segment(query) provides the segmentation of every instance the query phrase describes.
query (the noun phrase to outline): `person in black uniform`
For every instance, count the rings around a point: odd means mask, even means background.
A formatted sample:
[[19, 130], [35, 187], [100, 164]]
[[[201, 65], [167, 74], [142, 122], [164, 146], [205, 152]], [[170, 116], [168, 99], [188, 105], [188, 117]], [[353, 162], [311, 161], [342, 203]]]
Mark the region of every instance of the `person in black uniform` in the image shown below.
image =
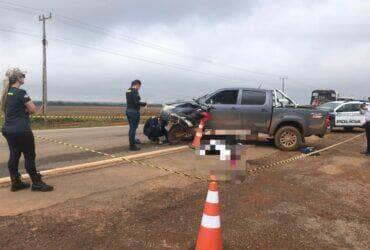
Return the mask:
[[19, 88], [24, 84], [25, 74], [26, 73], [16, 68], [7, 71], [2, 95], [1, 98], [1, 109], [4, 114], [5, 119], [2, 130], [2, 134], [6, 139], [9, 147], [10, 155], [8, 163], [8, 167], [11, 180], [11, 191], [16, 191], [29, 188], [30, 184], [22, 182], [18, 169], [19, 161], [21, 154], [23, 153], [25, 161], [25, 168], [31, 179], [33, 184], [31, 190], [36, 191], [52, 191], [53, 187], [46, 184], [42, 181], [41, 176], [36, 170], [35, 159], [36, 158], [34, 136], [31, 129], [30, 122], [30, 114], [36, 113], [36, 107], [27, 94], [25, 90]]
[[367, 142], [367, 148], [364, 152], [365, 155], [370, 156], [370, 103], [370, 98], [368, 98], [368, 102], [367, 104], [365, 103], [362, 107], [362, 109], [364, 113], [365, 117], [365, 127]]
[[165, 127], [169, 124], [165, 120], [160, 117], [150, 117], [146, 122], [143, 129], [143, 132], [152, 142], [160, 144], [161, 143], [159, 139], [160, 137], [164, 136], [165, 138], [164, 144], [165, 143], [169, 143], [168, 133]]
[[141, 83], [140, 80], [135, 80], [131, 83], [131, 87], [126, 91], [126, 103], [127, 105], [126, 110], [126, 114], [129, 124], [129, 139], [130, 149], [131, 151], [135, 151], [140, 150], [140, 149], [137, 144], [140, 144], [140, 141], [136, 139], [136, 131], [138, 127], [140, 119], [140, 107], [142, 107], [146, 106], [146, 102], [141, 102], [141, 99], [138, 91], [141, 87]]

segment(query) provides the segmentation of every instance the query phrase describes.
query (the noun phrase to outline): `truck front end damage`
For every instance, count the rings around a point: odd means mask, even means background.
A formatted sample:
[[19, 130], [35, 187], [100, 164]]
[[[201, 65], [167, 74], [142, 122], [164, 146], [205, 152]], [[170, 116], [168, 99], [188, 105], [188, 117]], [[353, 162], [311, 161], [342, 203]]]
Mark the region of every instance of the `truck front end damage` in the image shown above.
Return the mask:
[[191, 140], [194, 136], [196, 130], [194, 129], [198, 127], [200, 120], [205, 116], [201, 113], [207, 112], [208, 108], [199, 104], [195, 102], [178, 102], [174, 103], [169, 103], [164, 105], [160, 116], [168, 122], [168, 132], [170, 141], [174, 142], [178, 142], [184, 140]]

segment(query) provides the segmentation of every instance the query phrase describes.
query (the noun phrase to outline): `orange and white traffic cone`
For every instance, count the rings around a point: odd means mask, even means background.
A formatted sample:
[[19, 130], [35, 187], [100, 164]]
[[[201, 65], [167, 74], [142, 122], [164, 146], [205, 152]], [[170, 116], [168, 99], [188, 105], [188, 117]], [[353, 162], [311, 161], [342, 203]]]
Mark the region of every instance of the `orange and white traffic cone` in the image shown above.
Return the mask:
[[214, 182], [210, 182], [207, 195], [205, 206], [201, 222], [200, 230], [199, 231], [196, 246], [196, 250], [222, 250], [222, 244], [221, 225], [219, 211], [219, 204], [218, 187], [217, 182], [212, 181]]
[[211, 115], [209, 113], [205, 112], [203, 112], [202, 115], [204, 116], [200, 121], [199, 126], [197, 130], [196, 134], [192, 143], [192, 147], [195, 148], [199, 148], [200, 146], [206, 121], [210, 120], [211, 119]]
[[199, 124], [199, 126], [195, 135], [194, 139], [192, 143], [192, 146], [195, 148], [199, 148], [200, 146], [202, 137], [205, 124], [205, 119], [202, 119]]

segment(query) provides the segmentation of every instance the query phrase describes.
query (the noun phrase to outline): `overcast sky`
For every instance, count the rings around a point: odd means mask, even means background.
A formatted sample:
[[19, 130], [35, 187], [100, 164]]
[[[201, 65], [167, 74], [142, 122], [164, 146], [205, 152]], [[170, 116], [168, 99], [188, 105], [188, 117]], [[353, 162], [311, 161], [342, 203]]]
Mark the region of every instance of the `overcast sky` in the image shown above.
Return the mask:
[[[42, 67], [41, 26], [37, 16], [42, 10], [54, 12], [53, 20], [47, 20], [48, 42], [48, 72], [49, 100], [97, 101], [116, 102], [124, 101], [123, 92], [134, 78], [141, 79], [143, 83], [142, 98], [150, 102], [162, 102], [196, 97], [222, 87], [237, 86], [280, 88], [281, 84], [280, 76], [287, 76], [288, 93], [302, 103], [307, 103], [312, 88], [325, 88], [338, 90], [342, 95], [361, 97], [370, 96], [370, 1], [356, 0], [308, 0], [304, 1], [244, 0], [190, 0], [186, 1], [164, 0], [105, 0], [64, 1], [48, 0], [17, 1], [5, 0], [0, 2], [0, 71], [3, 76], [7, 68], [17, 66], [28, 71], [26, 88], [34, 99], [40, 99]], [[15, 32], [3, 32], [4, 28]], [[93, 25], [87, 26], [77, 20]], [[251, 72], [270, 73], [264, 75]], [[29, 6], [24, 8], [18, 5]]]

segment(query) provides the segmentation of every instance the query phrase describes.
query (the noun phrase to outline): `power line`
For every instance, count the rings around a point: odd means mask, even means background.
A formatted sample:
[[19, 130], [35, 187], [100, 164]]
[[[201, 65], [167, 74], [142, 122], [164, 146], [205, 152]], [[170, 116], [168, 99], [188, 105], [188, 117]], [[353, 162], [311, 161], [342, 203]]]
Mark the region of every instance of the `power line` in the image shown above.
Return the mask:
[[100, 32], [100, 33], [115, 39], [119, 39], [119, 40], [123, 39], [129, 42], [145, 47], [160, 51], [161, 52], [194, 60], [199, 61], [217, 66], [227, 67], [235, 70], [242, 71], [252, 74], [260, 75], [277, 78], [281, 77], [280, 75], [269, 73], [260, 72], [247, 69], [237, 65], [227, 64], [205, 58], [195, 56], [187, 54], [183, 52], [168, 48], [154, 43], [141, 40], [126, 35], [120, 34], [118, 36], [112, 35], [110, 31], [104, 28], [84, 22], [80, 21], [80, 20], [56, 14], [57, 20], [67, 25], [87, 30], [91, 32]]
[[24, 9], [28, 9], [32, 10], [37, 13], [40, 12], [46, 11], [45, 10], [32, 7], [28, 6], [18, 3], [15, 3], [13, 0], [12, 2], [0, 0], [0, 4], [1, 3], [14, 6], [19, 7]]
[[[251, 81], [251, 80], [255, 81], [259, 79], [250, 79], [240, 78], [240, 80], [247, 81]], [[102, 34], [106, 35], [110, 35], [110, 33], [105, 32]], [[20, 11], [22, 10], [16, 9], [12, 9], [15, 11]], [[181, 67], [185, 67], [187, 66], [181, 65], [180, 66]], [[90, 31], [95, 32], [94, 30], [90, 30]], [[5, 1], [0, 1], [0, 3], [3, 2]], [[180, 65], [176, 65], [178, 68], [179, 66]], [[57, 15], [55, 16], [59, 16], [61, 15]], [[232, 78], [228, 78], [226, 79], [230, 79]], [[214, 75], [216, 74], [211, 73]], [[224, 76], [223, 78], [225, 79]], [[209, 72], [208, 74], [210, 74]], [[194, 73], [194, 70], [193, 71]]]
[[11, 33], [19, 34], [31, 37], [38, 38], [39, 38], [39, 35], [26, 32], [17, 30], [13, 28], [10, 29], [0, 28], [0, 32]]
[[[102, 27], [84, 22], [78, 19], [58, 14], [55, 14], [56, 19], [61, 22], [67, 25], [87, 30], [91, 32], [98, 32], [105, 35], [115, 39], [123, 39], [129, 42], [145, 47], [160, 51], [161, 52], [166, 53], [177, 56], [188, 58], [210, 64], [218, 66], [226, 67], [231, 68], [235, 70], [242, 71], [251, 74], [261, 75], [276, 78], [281, 78], [281, 75], [256, 71], [252, 70], [236, 65], [231, 64], [227, 64], [217, 61], [211, 60], [206, 58], [198, 57], [176, 50], [154, 43], [146, 41], [141, 40], [127, 35], [121, 34], [118, 36], [112, 35], [110, 31]], [[29, 8], [36, 11], [43, 11], [43, 10], [30, 7], [27, 6], [0, 0], [0, 3], [4, 3], [10, 5], [17, 6], [25, 9]]]
[[18, 8], [16, 7], [7, 6], [3, 6], [0, 8], [7, 10], [18, 12], [21, 12], [32, 15], [35, 15], [35, 13], [31, 11], [26, 11], [28, 10]]
[[[169, 64], [158, 61], [151, 59], [135, 56], [128, 55], [102, 47], [98, 47], [91, 45], [79, 43], [72, 41], [60, 38], [49, 38], [49, 40], [60, 42], [67, 44], [71, 46], [89, 49], [97, 51], [104, 53], [122, 57], [134, 60], [162, 66], [179, 70], [195, 73], [208, 76], [213, 76], [221, 79], [230, 81], [231, 80], [236, 80], [233, 78], [225, 77], [225, 76], [217, 74], [210, 72], [205, 72], [188, 68], [184, 65], [178, 64]], [[0, 28], [1, 33], [2, 32], [15, 33], [38, 38], [38, 35], [32, 34], [27, 32], [19, 31], [15, 29], [8, 29]], [[239, 80], [246, 81], [246, 79], [241, 79]]]
[[[197, 57], [154, 43], [149, 42], [138, 39], [127, 35], [121, 34], [118, 36], [114, 35], [108, 30], [102, 27], [92, 24], [87, 23], [75, 18], [64, 16], [59, 14], [55, 14], [56, 19], [60, 22], [70, 26], [78, 28], [87, 30], [95, 33], [97, 32], [106, 36], [119, 40], [123, 39], [129, 42], [145, 47], [153, 49], [166, 53], [174, 55], [193, 59], [199, 61], [218, 66], [222, 66], [249, 73], [267, 76], [279, 79], [287, 79], [286, 77], [281, 75], [261, 72], [246, 69], [240, 66], [213, 61], [205, 58]], [[9, 10], [21, 12], [34, 15], [40, 11], [44, 11], [45, 10], [24, 5], [17, 3], [0, 0], [0, 3], [7, 4], [8, 6], [2, 8]], [[300, 80], [292, 79], [290, 78], [292, 81], [301, 83], [304, 86], [315, 89], [319, 87], [304, 82]], [[288, 81], [288, 83], [284, 82], [284, 85], [291, 85]]]

